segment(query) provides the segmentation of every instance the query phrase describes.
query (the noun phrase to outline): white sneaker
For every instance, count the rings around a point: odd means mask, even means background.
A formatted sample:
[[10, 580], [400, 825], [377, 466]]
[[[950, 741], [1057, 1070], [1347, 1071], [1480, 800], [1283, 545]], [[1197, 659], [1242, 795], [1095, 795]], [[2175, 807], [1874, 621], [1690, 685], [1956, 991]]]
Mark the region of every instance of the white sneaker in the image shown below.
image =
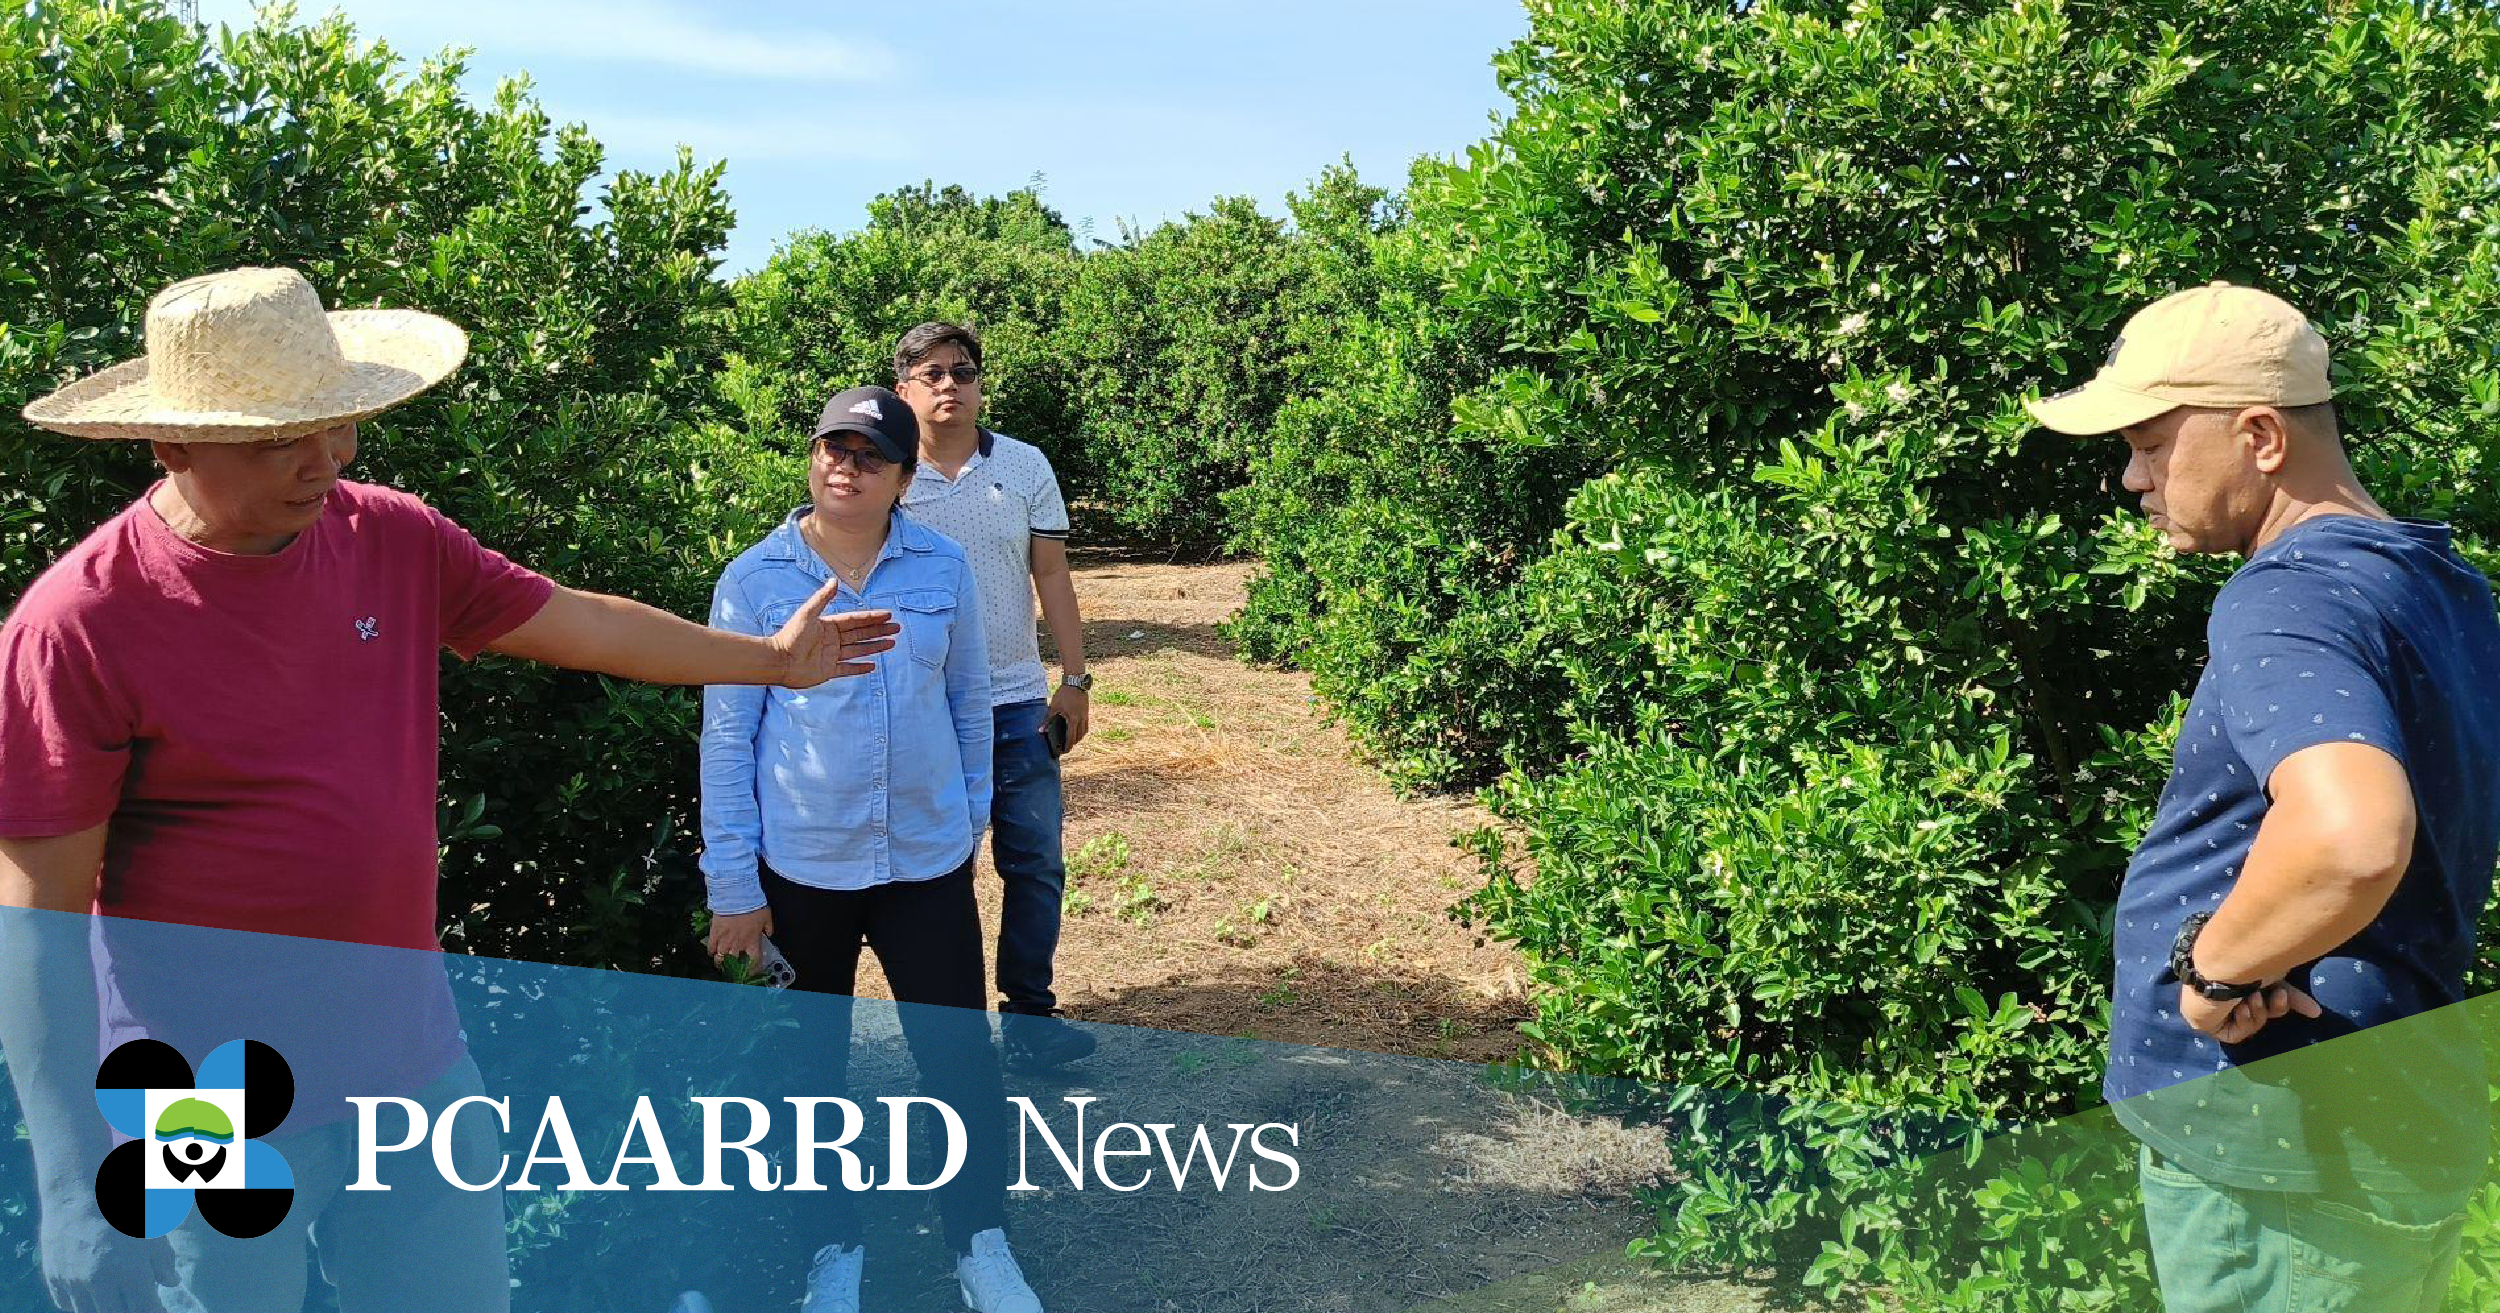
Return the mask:
[[958, 1281], [965, 1306], [977, 1313], [1044, 1313], [1042, 1305], [1027, 1283], [1009, 1249], [1003, 1230], [994, 1228], [973, 1235], [970, 1253], [958, 1257]]
[[819, 1250], [813, 1261], [801, 1313], [859, 1313], [861, 1280], [864, 1263], [864, 1245], [845, 1249], [835, 1245], [828, 1245]]

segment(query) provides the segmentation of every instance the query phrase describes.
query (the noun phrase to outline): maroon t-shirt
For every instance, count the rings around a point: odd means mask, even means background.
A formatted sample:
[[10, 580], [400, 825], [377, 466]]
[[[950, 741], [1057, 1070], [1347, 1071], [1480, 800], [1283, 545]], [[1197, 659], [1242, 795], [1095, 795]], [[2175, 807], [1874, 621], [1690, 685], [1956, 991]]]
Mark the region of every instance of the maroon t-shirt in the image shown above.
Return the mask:
[[[144, 495], [62, 558], [27, 591], [0, 632], [0, 836], [51, 836], [110, 822], [96, 910], [110, 917], [314, 938], [413, 951], [405, 979], [302, 982], [313, 989], [389, 999], [405, 1071], [362, 1075], [423, 1083], [458, 1057], [458, 1038], [440, 968], [436, 920], [439, 648], [468, 658], [536, 613], [553, 591], [551, 581], [509, 561], [415, 498], [383, 487], [340, 481], [319, 520], [276, 554], [252, 557], [208, 550], [173, 533]], [[111, 974], [131, 1021], [178, 1044], [207, 1007], [201, 963], [166, 964], [163, 974], [117, 956]], [[342, 965], [389, 961], [403, 954], [337, 954]], [[237, 982], [233, 1004], [262, 1003]]]

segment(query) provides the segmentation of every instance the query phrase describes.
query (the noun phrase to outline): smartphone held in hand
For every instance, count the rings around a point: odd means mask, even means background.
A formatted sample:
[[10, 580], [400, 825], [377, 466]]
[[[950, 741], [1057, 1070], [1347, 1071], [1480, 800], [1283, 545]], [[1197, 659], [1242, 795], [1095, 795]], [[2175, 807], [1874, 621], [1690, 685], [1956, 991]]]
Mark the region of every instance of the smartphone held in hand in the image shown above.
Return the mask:
[[767, 935], [759, 939], [758, 967], [771, 989], [787, 989], [795, 983], [797, 973], [794, 967]]

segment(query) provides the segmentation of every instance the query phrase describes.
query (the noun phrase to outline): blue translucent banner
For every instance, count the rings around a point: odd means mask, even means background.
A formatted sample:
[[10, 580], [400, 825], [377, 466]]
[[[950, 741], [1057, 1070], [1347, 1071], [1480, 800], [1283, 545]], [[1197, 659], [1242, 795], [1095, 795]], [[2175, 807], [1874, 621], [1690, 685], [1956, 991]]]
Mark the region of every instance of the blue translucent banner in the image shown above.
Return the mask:
[[[209, 1295], [168, 1308], [667, 1310], [690, 1290], [716, 1311], [793, 1306], [818, 1251], [838, 1236], [865, 1242], [865, 1309], [961, 1308], [953, 1239], [994, 1217], [1046, 1309], [1116, 1311], [1322, 1309], [1367, 1313], [1746, 1308], [1808, 1292], [1902, 1308], [2159, 1308], [2148, 1238], [2207, 1206], [2206, 1182], [2294, 1197], [2372, 1226], [2357, 1267], [2326, 1274], [2347, 1308], [2434, 1309], [2454, 1270], [2455, 1309], [2476, 1309], [2499, 1231], [2483, 1055], [2498, 1004], [2486, 999], [2183, 1082], [2127, 1104], [2028, 1126], [1983, 1125], [1897, 1109], [1807, 1106], [1744, 1092], [1682, 1090], [1192, 1034], [1097, 1026], [1098, 1054], [1047, 1076], [998, 1066], [997, 1027], [1020, 1019], [806, 993], [48, 913], [0, 910], [0, 952], [43, 967], [34, 999], [8, 999], [11, 1084], [28, 1091], [28, 1137], [0, 1155], [0, 1310], [42, 1310], [35, 1157], [49, 1163], [54, 1195], [131, 1237], [160, 1236]], [[1625, 1251], [1775, 1255], [1790, 1278], [1769, 1289], [1643, 1272]], [[2161, 1280], [2221, 1289], [2250, 1261], [2228, 1242], [2172, 1251]], [[2426, 1286], [2388, 1304], [2408, 1272]]]
[[[409, 1307], [491, 1306], [495, 1287], [521, 1310], [648, 1310], [663, 1313], [683, 1290], [719, 1309], [788, 1308], [801, 1296], [812, 1254], [848, 1224], [866, 1241], [865, 1307], [960, 1309], [945, 1221], [949, 1191], [985, 1195], [1002, 1210], [1012, 1250], [1046, 1309], [1403, 1309], [1580, 1258], [1619, 1256], [1653, 1216], [1635, 1192], [1668, 1172], [1656, 1095], [1627, 1083], [1571, 1082], [1565, 1087], [1471, 1065], [1121, 1027], [1090, 1027], [1102, 1044], [1094, 1057], [1049, 1075], [1007, 1070], [997, 1081], [995, 1027], [1023, 1019], [761, 988], [39, 912], [0, 911], [0, 949], [101, 976], [39, 1000], [46, 1013], [10, 1032], [40, 1036], [42, 1051], [6, 1053], [13, 1077], [73, 1082], [105, 1208], [182, 1249], [258, 1255], [237, 1306], [292, 1311], [338, 1306], [319, 1274], [303, 1282], [309, 1237], [320, 1242], [311, 1268], [347, 1290], [400, 1289]], [[0, 1310], [47, 1308], [33, 1236], [34, 1187], [27, 1143], [0, 1152]], [[211, 1157], [236, 1170], [237, 1190], [196, 1170]], [[477, 1243], [480, 1200], [499, 1233]], [[77, 1015], [89, 990], [104, 1001], [91, 1019]]]

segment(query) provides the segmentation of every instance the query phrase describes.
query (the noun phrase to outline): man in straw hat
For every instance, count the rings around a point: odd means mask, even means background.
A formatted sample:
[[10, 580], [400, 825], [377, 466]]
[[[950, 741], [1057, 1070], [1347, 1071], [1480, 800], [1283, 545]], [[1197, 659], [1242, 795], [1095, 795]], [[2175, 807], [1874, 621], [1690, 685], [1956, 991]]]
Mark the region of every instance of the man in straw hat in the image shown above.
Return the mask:
[[[61, 1308], [105, 1313], [157, 1308], [159, 1283], [176, 1309], [291, 1309], [300, 1305], [308, 1227], [347, 1310], [507, 1306], [501, 1195], [421, 1187], [378, 1197], [345, 1192], [344, 1093], [409, 1095], [436, 1111], [481, 1088], [458, 1033], [436, 939], [437, 648], [468, 658], [487, 650], [644, 681], [806, 687], [865, 671], [896, 630], [882, 611], [825, 616], [831, 582], [769, 637], [733, 635], [622, 599], [572, 591], [506, 559], [412, 496], [340, 477], [357, 452], [357, 424], [439, 382], [466, 354], [463, 331], [436, 316], [401, 309], [324, 312], [311, 286], [293, 270], [243, 269], [177, 282], [149, 305], [146, 354], [28, 405], [30, 422], [78, 437], [149, 441], [166, 477], [55, 563], [22, 597], [0, 633], [0, 906], [102, 914], [115, 1008], [152, 1035], [207, 1044], [208, 1026], [262, 1025], [292, 995], [353, 1002], [278, 1050], [296, 1063], [297, 1098], [281, 1149], [294, 1173], [293, 1245], [232, 1240], [192, 1218], [165, 1238], [133, 1239], [105, 1225], [95, 1201], [97, 1164], [109, 1147], [92, 1086], [97, 1010], [89, 961], [30, 930], [0, 954], [0, 1033], [37, 1153], [45, 1276]], [[428, 953], [333, 949], [358, 977], [324, 989], [229, 986], [227, 971], [112, 954], [116, 924], [137, 935], [148, 922], [327, 939]], [[494, 1164], [492, 1121], [472, 1116], [449, 1149], [464, 1163]]]
[[[2247, 557], [2213, 602], [2207, 660], [2179, 733], [2172, 777], [2124, 880], [2115, 924], [2117, 973], [2105, 1094], [2141, 1146], [2141, 1189], [2165, 1304], [2178, 1310], [2333, 1307], [2436, 1311], [2456, 1252], [2463, 1205], [2488, 1148], [2480, 1045], [2432, 1014], [2407, 1027], [2404, 1062], [2363, 1096], [2344, 1100], [2313, 1074], [2356, 1042], [2240, 1076], [2239, 1067], [2459, 1002], [2500, 847], [2500, 629], [2487, 580], [2455, 552], [2447, 526], [2392, 518], [2359, 482], [2340, 439], [2323, 339], [2294, 307], [2265, 292], [2218, 283], [2169, 296], [2130, 318], [2100, 373], [2083, 386], [2029, 405], [2040, 424], [2075, 435], [2120, 434], [2131, 449], [2122, 483], [2176, 550]], [[2247, 1091], [2213, 1109], [2196, 1091]], [[2350, 1303], [2300, 1303], [2314, 1286]], [[2162, 1089], [2201, 1077], [2214, 1079], [2163, 1098]]]

